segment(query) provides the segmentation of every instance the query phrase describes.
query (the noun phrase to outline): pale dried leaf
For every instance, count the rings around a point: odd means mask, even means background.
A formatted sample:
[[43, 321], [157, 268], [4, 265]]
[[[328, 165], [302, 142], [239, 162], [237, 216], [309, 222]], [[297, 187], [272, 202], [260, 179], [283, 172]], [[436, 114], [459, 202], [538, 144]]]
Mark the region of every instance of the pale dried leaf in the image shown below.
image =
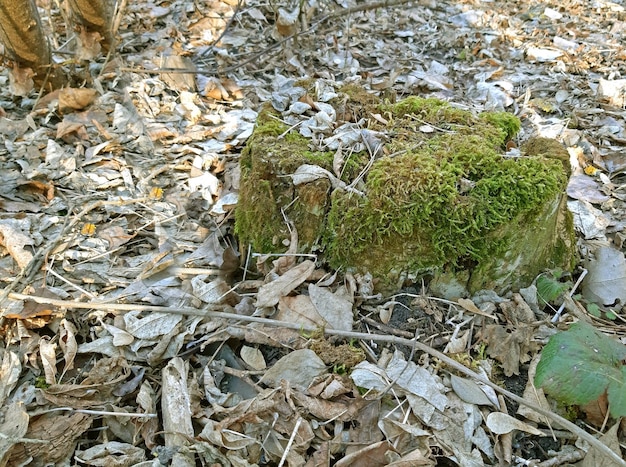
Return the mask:
[[523, 422], [507, 414], [500, 412], [492, 412], [487, 417], [486, 423], [488, 428], [495, 434], [502, 434], [509, 433], [514, 430], [522, 431], [539, 436], [544, 436], [543, 432], [526, 423]]
[[277, 308], [278, 310], [275, 316], [277, 320], [301, 324], [302, 326], [311, 327], [325, 327], [327, 323], [320, 315], [317, 311], [317, 309], [313, 304], [309, 296], [303, 295], [280, 297]]
[[17, 225], [15, 225], [9, 220], [2, 220], [0, 223], [0, 245], [4, 246], [20, 268], [23, 269], [29, 264], [33, 257], [32, 253], [25, 248], [26, 245], [30, 246], [34, 245], [34, 241], [19, 230]]
[[584, 297], [591, 302], [606, 305], [610, 305], [618, 301], [623, 304], [626, 300], [626, 260], [623, 253], [619, 250], [611, 247], [607, 247], [601, 246], [595, 253], [595, 257], [587, 260], [586, 265], [588, 273], [583, 282], [582, 289]]
[[223, 278], [217, 278], [207, 283], [202, 276], [197, 276], [192, 278], [191, 283], [194, 295], [207, 304], [219, 304], [224, 302], [229, 294], [231, 287]]
[[309, 296], [319, 315], [329, 324], [329, 328], [338, 330], [351, 331], [353, 322], [353, 315], [352, 308], [353, 304], [347, 300], [332, 293], [327, 288], [319, 287], [313, 284], [309, 284]]
[[[612, 467], [621, 465], [614, 460], [610, 458], [605, 454], [601, 452], [595, 447], [591, 447], [587, 453], [581, 464], [581, 467]], [[620, 424], [619, 422], [613, 425], [609, 430], [600, 437], [600, 441], [603, 443], [620, 456], [622, 455], [619, 440], [617, 435]]]
[[484, 405], [493, 407], [493, 403], [482, 390], [478, 384], [471, 380], [451, 374], [450, 377], [452, 388], [459, 397], [464, 401], [471, 404]]
[[65, 362], [63, 371], [63, 375], [69, 370], [74, 368], [74, 360], [77, 353], [76, 328], [73, 323], [64, 318], [60, 323], [59, 334], [59, 344], [63, 353]]
[[[529, 365], [528, 376], [528, 381], [524, 390], [523, 398], [532, 404], [550, 412], [551, 408], [550, 405], [545, 396], [543, 389], [535, 387], [533, 383], [535, 376], [537, 365], [540, 359], [540, 354], [536, 354], [533, 358]], [[550, 423], [546, 417], [533, 410], [532, 408], [522, 404], [520, 404], [517, 413], [527, 419], [534, 422], [546, 425], [550, 425]]]
[[424, 466], [428, 467], [432, 467], [438, 464], [435, 460], [430, 457], [430, 452], [424, 453], [419, 449], [415, 449], [409, 453], [404, 455], [401, 459], [391, 462], [386, 466], [391, 467], [413, 467], [411, 466], [420, 467]]
[[77, 456], [84, 462], [91, 466], [100, 466], [104, 467], [113, 466], [126, 466], [135, 465], [146, 460], [144, 450], [131, 444], [114, 441], [110, 441], [103, 444], [99, 444], [83, 451], [77, 451]]
[[264, 285], [258, 290], [256, 306], [260, 308], [271, 307], [276, 305], [281, 297], [288, 295], [308, 278], [315, 268], [315, 262], [306, 260], [291, 269], [275, 280]]
[[0, 406], [4, 406], [6, 400], [13, 390], [18, 382], [22, 367], [21, 363], [17, 354], [13, 351], [5, 350], [3, 353], [2, 365], [0, 368]]
[[25, 438], [47, 441], [46, 443], [17, 443], [11, 451], [8, 466], [30, 464], [35, 465], [47, 465], [68, 459], [74, 451], [77, 440], [88, 430], [92, 422], [91, 416], [79, 412], [67, 415], [56, 413], [45, 414], [30, 421]]
[[19, 439], [23, 437], [27, 431], [29, 422], [29, 417], [24, 407], [23, 402], [12, 402], [6, 409], [4, 416], [4, 421], [0, 426], [0, 465], [3, 467], [7, 465], [9, 451], [11, 450], [12, 446], [19, 442]]
[[261, 379], [261, 382], [272, 387], [279, 387], [281, 380], [286, 380], [295, 388], [301, 390], [305, 390], [316, 377], [326, 372], [326, 366], [322, 360], [310, 349], [303, 349], [293, 351], [280, 359], [270, 368], [266, 372]]
[[261, 351], [257, 348], [252, 347], [244, 345], [240, 351], [240, 355], [243, 361], [254, 370], [262, 370], [266, 368], [266, 364], [265, 359]]
[[[163, 416], [163, 428], [166, 447], [182, 447], [188, 445], [194, 433], [191, 417], [191, 402], [187, 384], [188, 366], [181, 358], [176, 357], [170, 360], [162, 372], [162, 387], [161, 408]], [[180, 462], [176, 465], [187, 466], [192, 466], [196, 463], [192, 461], [193, 457], [186, 456], [181, 450], [173, 462]]]
[[46, 383], [51, 385], [56, 383], [56, 374], [57, 370], [56, 365], [56, 354], [57, 344], [51, 342], [49, 336], [43, 336], [39, 342], [39, 351], [45, 375]]
[[131, 345], [134, 341], [135, 337], [129, 333], [115, 326], [102, 322], [102, 326], [114, 337], [112, 342], [114, 346], [119, 347]]
[[387, 375], [390, 380], [394, 381], [396, 385], [402, 388], [412, 394], [419, 396], [439, 410], [443, 411], [448, 403], [448, 399], [444, 393], [445, 388], [437, 376], [432, 374], [424, 368], [416, 365], [412, 360], [407, 362], [401, 352], [395, 351], [392, 359], [385, 369]]
[[124, 315], [124, 319], [126, 327], [126, 332], [139, 339], [155, 339], [172, 331], [184, 318], [180, 315], [169, 314], [163, 313], [151, 313], [146, 316], [139, 318], [140, 312], [129, 312]]

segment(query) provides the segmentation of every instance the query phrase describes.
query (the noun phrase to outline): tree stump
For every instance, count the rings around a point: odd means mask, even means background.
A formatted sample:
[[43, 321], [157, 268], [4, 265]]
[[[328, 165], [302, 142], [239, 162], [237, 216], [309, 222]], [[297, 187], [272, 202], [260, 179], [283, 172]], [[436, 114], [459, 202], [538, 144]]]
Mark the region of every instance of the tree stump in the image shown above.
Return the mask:
[[568, 152], [554, 140], [536, 139], [520, 150], [506, 152], [507, 145], [520, 129], [519, 119], [505, 112], [487, 112], [476, 115], [436, 99], [411, 97], [396, 103], [385, 102], [355, 86], [344, 87], [325, 105], [316, 105], [314, 86], [304, 82], [297, 102], [314, 102], [307, 118], [316, 118], [316, 112], [334, 115], [334, 131], [309, 139], [283, 121], [285, 116], [267, 104], [258, 117], [257, 124], [241, 157], [241, 188], [235, 228], [241, 243], [263, 253], [284, 253], [293, 239], [287, 220], [297, 229], [299, 252], [319, 252], [332, 268], [372, 273], [382, 291], [395, 289], [403, 280], [427, 276], [440, 286], [455, 285], [472, 292], [485, 288], [502, 292], [528, 285], [545, 268], [571, 269], [577, 260], [572, 218], [566, 207], [565, 190], [569, 174]]

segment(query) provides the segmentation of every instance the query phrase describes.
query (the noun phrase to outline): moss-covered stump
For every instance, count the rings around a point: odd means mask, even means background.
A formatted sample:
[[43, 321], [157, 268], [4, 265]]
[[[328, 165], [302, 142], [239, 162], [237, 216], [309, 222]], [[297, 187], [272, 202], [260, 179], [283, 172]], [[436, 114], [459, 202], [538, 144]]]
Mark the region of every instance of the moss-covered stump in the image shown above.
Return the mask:
[[501, 292], [526, 285], [545, 268], [571, 269], [575, 260], [575, 244], [571, 217], [566, 208], [564, 193], [568, 177], [568, 154], [556, 141], [543, 139], [531, 141], [519, 155], [504, 154], [507, 142], [520, 130], [518, 118], [502, 112], [475, 115], [438, 100], [412, 97], [393, 104], [385, 103], [355, 87], [343, 88], [331, 103], [339, 115], [364, 122], [367, 131], [360, 133], [367, 150], [352, 152], [348, 149], [328, 151], [314, 149], [313, 141], [281, 121], [281, 115], [269, 105], [261, 112], [241, 159], [241, 193], [236, 215], [236, 231], [243, 245], [251, 244], [255, 252], [285, 252], [292, 237], [287, 220], [297, 229], [299, 252], [320, 251], [332, 267], [371, 272], [387, 290], [402, 277], [433, 276], [436, 283], [458, 283], [472, 292], [487, 287]]

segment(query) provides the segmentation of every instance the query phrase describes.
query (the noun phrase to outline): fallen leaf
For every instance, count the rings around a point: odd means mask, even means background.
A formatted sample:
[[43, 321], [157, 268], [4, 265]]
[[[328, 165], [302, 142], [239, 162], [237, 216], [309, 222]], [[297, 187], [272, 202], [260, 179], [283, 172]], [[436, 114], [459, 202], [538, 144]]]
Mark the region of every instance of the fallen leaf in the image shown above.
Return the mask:
[[522, 431], [539, 436], [544, 436], [544, 433], [530, 425], [507, 414], [500, 412], [492, 412], [487, 417], [486, 425], [494, 434], [504, 434], [512, 432], [514, 430]]
[[261, 379], [260, 382], [275, 388], [280, 386], [280, 380], [287, 380], [293, 387], [300, 390], [305, 390], [316, 377], [327, 371], [324, 363], [311, 349], [299, 349], [291, 352], [279, 360], [270, 368], [266, 372]]
[[626, 302], [626, 260], [623, 253], [615, 248], [602, 246], [597, 249], [593, 258], [588, 259], [586, 262], [588, 273], [582, 284], [582, 291], [585, 298], [591, 302], [606, 305], [611, 305], [618, 301], [622, 303]]
[[256, 306], [260, 308], [271, 307], [276, 305], [281, 297], [288, 295], [308, 278], [315, 268], [315, 263], [309, 260], [305, 260], [276, 279], [262, 286], [257, 293], [257, 299]]
[[[581, 464], [581, 467], [614, 467], [621, 466], [614, 460], [607, 457], [607, 455], [601, 452], [594, 446], [592, 446], [587, 453]], [[617, 434], [621, 423], [617, 422], [607, 432], [600, 437], [600, 441], [603, 443], [620, 456], [622, 455]]]
[[459, 377], [451, 373], [450, 378], [452, 388], [457, 395], [465, 402], [478, 405], [494, 406], [493, 402], [491, 401], [477, 383], [468, 379]]

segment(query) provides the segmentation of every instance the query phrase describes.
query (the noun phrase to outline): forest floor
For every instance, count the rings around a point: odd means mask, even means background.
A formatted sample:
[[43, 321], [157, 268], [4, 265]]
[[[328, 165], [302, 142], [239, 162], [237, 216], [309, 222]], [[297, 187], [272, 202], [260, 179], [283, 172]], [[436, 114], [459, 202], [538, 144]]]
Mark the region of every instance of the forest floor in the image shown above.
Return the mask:
[[[74, 86], [45, 96], [16, 97], [6, 68], [0, 72], [0, 249], [2, 364], [0, 371], [0, 465], [172, 466], [331, 465], [345, 466], [620, 465], [626, 438], [620, 419], [626, 413], [624, 355], [626, 323], [620, 303], [626, 301], [626, 263], [624, 256], [626, 141], [626, 10], [621, 1], [405, 1], [373, 3], [304, 1], [289, 8], [256, 0], [173, 2], [130, 1], [122, 13], [115, 53], [88, 63], [68, 59], [76, 39], [54, 6], [41, 11], [44, 26], [54, 29], [55, 58], [76, 76]], [[394, 294], [378, 294], [369, 276], [330, 270], [321, 256], [262, 256], [236, 241], [234, 219], [241, 179], [239, 160], [263, 103], [276, 104], [304, 76], [332, 89], [355, 82], [383, 99], [436, 97], [473, 112], [498, 109], [518, 116], [523, 124], [514, 147], [534, 136], [556, 138], [568, 150], [573, 170], [567, 190], [582, 260], [571, 274], [553, 270], [518, 293], [487, 291], [453, 301], [430, 293], [426, 283], [406, 284]], [[580, 376], [580, 388], [595, 382], [594, 395], [565, 406], [533, 385], [535, 369], [548, 338], [578, 322], [590, 324], [605, 335], [589, 334], [576, 349], [602, 355], [589, 372], [596, 380]], [[575, 371], [562, 387], [579, 384]], [[548, 304], [536, 294], [549, 290]], [[587, 276], [579, 289], [574, 285], [584, 272]]]

